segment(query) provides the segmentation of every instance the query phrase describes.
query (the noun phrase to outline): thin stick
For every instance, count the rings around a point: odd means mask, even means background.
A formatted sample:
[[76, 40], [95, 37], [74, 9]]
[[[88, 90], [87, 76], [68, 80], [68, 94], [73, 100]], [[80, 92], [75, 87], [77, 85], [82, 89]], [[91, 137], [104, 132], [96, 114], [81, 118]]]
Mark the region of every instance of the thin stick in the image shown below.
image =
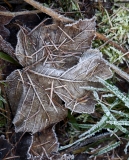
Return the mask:
[[31, 14], [35, 14], [40, 13], [42, 12], [38, 10], [34, 10], [30, 11], [26, 11], [16, 12], [11, 12], [5, 11], [7, 12], [3, 11], [0, 11], [0, 15], [5, 16], [9, 16], [13, 17], [21, 15]]
[[12, 8], [12, 5], [6, 0], [4, 0], [5, 3], [11, 8]]
[[58, 26], [58, 28], [70, 39], [73, 43], [74, 41], [63, 29]]
[[[115, 42], [114, 42], [109, 39], [104, 35], [97, 32], [94, 34], [96, 34], [96, 38], [104, 41], [108, 43], [117, 49], [124, 53], [129, 52], [124, 48], [120, 46], [120, 45]], [[127, 57], [129, 57], [128, 54]]]
[[39, 95], [38, 96], [38, 92], [37, 92], [35, 87], [34, 86], [32, 81], [28, 73], [26, 73], [27, 76], [30, 82], [35, 93], [42, 107], [42, 108], [45, 112], [48, 118], [48, 119], [50, 123], [50, 119], [49, 115], [46, 110], [44, 105], [43, 104], [41, 99]]
[[36, 2], [33, 0], [23, 0], [33, 6], [35, 8], [36, 8], [44, 13], [45, 13], [53, 18], [53, 19], [58, 20], [60, 21], [69, 23], [74, 22], [74, 20], [59, 14], [53, 10], [49, 8], [44, 6], [38, 2]]
[[104, 60], [107, 65], [116, 72], [116, 73], [129, 82], [129, 74], [128, 74], [125, 72], [121, 70], [121, 69], [107, 61], [108, 60]]

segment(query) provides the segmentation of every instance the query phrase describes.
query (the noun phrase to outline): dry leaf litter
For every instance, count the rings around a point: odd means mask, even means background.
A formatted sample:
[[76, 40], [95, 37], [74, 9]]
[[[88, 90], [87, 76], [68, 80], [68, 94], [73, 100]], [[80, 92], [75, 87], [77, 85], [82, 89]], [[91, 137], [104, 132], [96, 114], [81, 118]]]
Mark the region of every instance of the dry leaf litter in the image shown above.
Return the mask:
[[[95, 34], [95, 18], [80, 20], [70, 24], [66, 24], [56, 21], [52, 24], [46, 26], [43, 22], [30, 31], [22, 26], [17, 36], [18, 40], [15, 51], [15, 55], [19, 62], [23, 66], [23, 70], [16, 70], [7, 77], [8, 84], [6, 89], [10, 104], [15, 115], [13, 122], [14, 123], [16, 132], [31, 132], [33, 135], [33, 140], [31, 148], [31, 156], [34, 160], [37, 157], [41, 159], [45, 156], [49, 159], [52, 159], [53, 153], [58, 152], [58, 142], [54, 128], [55, 124], [64, 119], [67, 115], [67, 109], [69, 109], [73, 112], [82, 113], [93, 113], [96, 102], [91, 92], [80, 88], [82, 86], [92, 86], [97, 87], [101, 86], [97, 78], [98, 76], [105, 80], [113, 76], [110, 68], [106, 64], [99, 50], [91, 49], [91, 44]], [[37, 137], [38, 131], [42, 134]]]

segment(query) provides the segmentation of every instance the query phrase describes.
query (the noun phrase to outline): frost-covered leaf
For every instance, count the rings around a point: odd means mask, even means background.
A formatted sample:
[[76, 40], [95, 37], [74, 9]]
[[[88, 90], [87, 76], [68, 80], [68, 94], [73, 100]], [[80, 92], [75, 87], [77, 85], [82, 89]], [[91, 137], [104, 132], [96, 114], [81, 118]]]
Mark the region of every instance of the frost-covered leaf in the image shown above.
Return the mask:
[[[50, 125], [58, 122], [64, 119], [65, 118], [67, 114], [67, 110], [62, 106], [61, 105], [61, 100], [58, 98], [56, 94], [50, 95], [51, 89], [51, 85], [49, 86], [50, 88], [48, 91], [45, 90], [42, 77], [29, 73], [31, 74], [18, 70], [12, 72], [10, 76], [6, 79], [11, 81], [10, 82], [8, 88], [8, 97], [9, 97], [13, 112], [14, 113], [18, 105], [18, 107], [17, 112], [13, 121], [15, 125], [15, 131], [17, 132], [21, 131], [25, 131], [34, 133], [46, 128]], [[16, 97], [15, 101], [14, 97]]]
[[[94, 36], [95, 26], [95, 20], [93, 17], [91, 20], [83, 19], [85, 20], [80, 20], [75, 23], [66, 25], [60, 22], [56, 22], [50, 25], [46, 25], [46, 26], [42, 23], [31, 31], [21, 28], [18, 34], [18, 42], [16, 48], [15, 54], [20, 63], [23, 67], [23, 70], [17, 70], [11, 73], [7, 78], [8, 83], [7, 90], [8, 97], [14, 114], [16, 113], [13, 122], [15, 126], [15, 132], [30, 132], [34, 133], [42, 131], [44, 136], [45, 140], [42, 139], [44, 144], [47, 138], [49, 139], [46, 134], [49, 127], [62, 120], [67, 116], [67, 108], [75, 112], [82, 113], [91, 113], [94, 111], [94, 107], [96, 103], [93, 96], [91, 91], [87, 91], [80, 87], [85, 86], [101, 87], [97, 77], [100, 77], [105, 80], [111, 77], [112, 73], [102, 57], [102, 54], [97, 50], [90, 49], [92, 40]], [[45, 151], [40, 148], [36, 151], [41, 157], [41, 153], [50, 154], [49, 150], [46, 145]], [[35, 138], [36, 143], [40, 143]], [[58, 150], [54, 149], [55, 153]]]
[[33, 158], [36, 157], [40, 157], [42, 159], [46, 157], [47, 158], [54, 157], [54, 151], [55, 153], [58, 152], [58, 146], [59, 146], [58, 142], [54, 129], [54, 127], [50, 127], [45, 130], [41, 130], [43, 131], [34, 134], [33, 137], [34, 135], [33, 139], [33, 143], [31, 147], [31, 155]]
[[[18, 43], [16, 47], [16, 55], [21, 65], [26, 66], [33, 65], [36, 61], [37, 64], [39, 60], [41, 62], [40, 65], [44, 64], [44, 61], [47, 61], [47, 65], [49, 62], [53, 66], [57, 68], [60, 68], [67, 69], [71, 67], [75, 64], [77, 64], [78, 60], [80, 56], [83, 52], [87, 51], [87, 49], [91, 48], [91, 42], [95, 35], [95, 18], [93, 18], [89, 20], [88, 19], [80, 20], [72, 24], [66, 24], [66, 25], [60, 22], [56, 22], [50, 25], [46, 25], [42, 22], [38, 27], [34, 28], [31, 32], [27, 30], [23, 29], [22, 28], [18, 34]], [[35, 65], [34, 68], [36, 68]]]
[[[3, 25], [6, 25], [10, 22], [13, 17], [11, 16], [6, 16], [0, 15], [0, 35], [5, 39], [8, 37], [10, 33], [8, 29], [4, 27], [6, 26]], [[8, 11], [2, 6], [0, 6], [0, 11], [6, 11], [4, 12]]]
[[[12, 57], [15, 58], [14, 53], [15, 52], [14, 49], [9, 42], [6, 41], [7, 37], [8, 38], [10, 34], [9, 30], [4, 26], [6, 25], [11, 21], [13, 17], [9, 16], [6, 16], [0, 15], [0, 51], [2, 51], [8, 54]], [[0, 6], [0, 11], [6, 11], [4, 12], [8, 11], [2, 6]]]
[[[92, 113], [94, 110], [95, 101], [93, 97], [92, 93], [80, 88], [80, 86], [97, 85], [99, 83], [92, 84], [94, 83], [89, 81], [97, 81], [96, 76], [98, 75], [104, 79], [106, 79], [112, 75], [109, 69], [103, 62], [100, 52], [97, 50], [89, 50], [83, 54], [78, 63], [78, 64], [65, 71], [60, 69], [56, 69], [53, 67], [49, 67], [46, 65], [38, 65], [34, 72], [31, 68], [26, 71], [24, 69], [23, 71], [17, 70], [10, 75], [7, 79], [9, 81], [13, 80], [14, 83], [10, 82], [8, 88], [8, 94], [11, 105], [15, 108], [18, 104], [18, 109], [15, 117], [13, 122], [16, 127], [16, 131], [30, 131], [34, 133], [47, 127], [51, 124], [59, 121], [63, 119], [66, 115], [65, 108], [61, 108], [61, 98], [65, 103], [65, 107], [70, 109], [73, 111], [81, 113]], [[18, 97], [16, 101], [14, 101], [14, 97]]]
[[18, 157], [18, 159], [30, 159], [30, 153], [29, 155], [30, 147], [31, 143], [32, 145], [33, 138], [31, 134], [27, 133], [19, 132], [20, 133], [15, 133], [11, 136], [10, 141], [13, 146], [12, 150], [11, 150], [14, 156]]
[[3, 135], [1, 136], [0, 137], [0, 159], [4, 159], [6, 156], [6, 159], [8, 155], [9, 157], [11, 153], [10, 150], [12, 149], [12, 145], [7, 141]]
[[2, 51], [8, 54], [15, 59], [16, 59], [14, 54], [15, 50], [14, 49], [9, 42], [5, 41], [1, 35], [0, 36], [0, 51]]

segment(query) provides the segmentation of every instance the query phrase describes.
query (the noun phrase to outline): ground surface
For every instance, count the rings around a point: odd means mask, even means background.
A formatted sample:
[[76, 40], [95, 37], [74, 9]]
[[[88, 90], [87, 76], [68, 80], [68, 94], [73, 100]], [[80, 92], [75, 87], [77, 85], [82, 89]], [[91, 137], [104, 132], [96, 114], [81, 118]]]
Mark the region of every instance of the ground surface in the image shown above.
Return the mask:
[[[129, 42], [129, 5], [127, 1], [122, 3], [107, 1], [109, 2], [96, 2], [88, 0], [83, 1], [65, 0], [48, 1], [42, 0], [37, 1], [42, 5], [52, 9], [51, 11], [56, 11], [52, 14], [53, 16], [55, 12], [69, 18], [68, 22], [59, 23], [52, 31], [44, 31], [51, 34], [61, 34], [57, 31], [60, 26], [70, 35], [64, 35], [65, 39], [68, 36], [72, 37], [77, 32], [75, 28], [75, 32], [71, 33], [74, 30], [65, 30], [64, 24], [70, 23], [71, 19], [75, 20], [88, 18], [89, 19], [96, 16], [96, 30], [94, 30], [94, 22], [89, 22], [93, 27], [89, 29], [89, 35], [85, 45], [91, 48], [90, 43], [92, 43], [92, 48], [98, 48], [102, 53], [104, 58], [119, 69], [118, 71], [112, 67], [113, 76], [108, 80], [97, 83], [97, 87], [92, 81], [92, 84], [88, 82], [90, 88], [86, 88], [89, 93], [77, 100], [77, 102], [84, 104], [88, 101], [87, 97], [89, 97], [92, 103], [96, 102], [96, 106], [93, 113], [84, 113], [77, 110], [66, 106], [68, 99], [60, 96], [60, 99], [52, 93], [54, 86], [58, 82], [55, 80], [51, 81], [48, 77], [47, 82], [49, 81], [51, 85], [46, 87], [47, 89], [51, 88], [49, 100], [50, 101], [49, 105], [56, 104], [60, 105], [58, 110], [60, 114], [55, 120], [50, 117], [52, 121], [46, 128], [33, 132], [31, 126], [29, 131], [21, 130], [23, 132], [16, 133], [16, 131], [22, 122], [17, 120], [16, 117], [18, 115], [17, 108], [20, 100], [21, 92], [21, 88], [17, 90], [19, 96], [11, 96], [10, 91], [13, 87], [11, 86], [21, 86], [16, 82], [21, 78], [11, 79], [11, 83], [6, 81], [7, 76], [15, 70], [17, 69], [21, 70], [26, 67], [27, 63], [31, 64], [28, 59], [24, 65], [25, 59], [20, 61], [15, 54], [20, 42], [23, 44], [21, 46], [23, 53], [26, 49], [26, 45], [30, 38], [39, 33], [41, 28], [26, 40], [24, 36], [26, 32], [30, 32], [43, 21], [45, 21], [45, 25], [55, 24], [55, 19], [51, 18], [51, 14], [48, 15], [38, 10], [38, 12], [33, 6], [21, 0], [4, 0], [0, 2], [0, 11], [6, 11], [4, 12], [0, 12], [0, 81], [0, 114], [0, 159], [26, 159], [30, 156], [33, 160], [37, 155], [37, 159], [48, 159], [51, 157], [56, 160], [65, 158], [66, 160], [69, 159], [81, 160], [86, 159], [109, 160], [126, 160], [129, 156], [128, 150], [129, 130], [129, 98], [128, 94], [129, 80], [128, 76], [129, 70], [128, 68], [129, 64], [128, 56]], [[57, 55], [60, 53], [60, 49], [55, 53], [56, 46], [52, 51], [51, 55], [51, 48], [44, 54], [48, 53], [52, 56], [48, 57], [49, 61], [53, 62], [55, 60], [56, 70], [60, 66], [60, 68], [65, 70], [78, 64], [78, 57], [81, 55], [73, 56], [73, 51], [69, 55], [71, 59], [61, 59], [57, 58], [53, 59], [53, 54]], [[35, 93], [29, 96], [28, 92], [25, 93], [29, 98], [25, 98], [24, 100], [27, 104], [25, 110], [35, 98]], [[44, 82], [47, 80], [43, 77], [44, 83], [39, 83], [41, 90], [38, 91], [42, 93], [42, 87], [47, 84]], [[16, 37], [20, 29], [23, 29], [23, 35], [19, 38]], [[37, 109], [28, 119], [36, 115], [40, 110]], [[49, 40], [53, 44], [48, 35], [42, 45]], [[28, 78], [23, 75], [26, 83], [31, 83]], [[64, 66], [56, 64], [60, 61], [64, 62]], [[62, 84], [69, 85], [70, 90], [72, 85], [65, 82]], [[60, 106], [64, 107], [64, 111], [60, 111]], [[55, 133], [56, 133], [60, 145], [59, 147]], [[54, 90], [60, 92], [64, 94], [63, 90]], [[35, 105], [40, 105], [36, 99]], [[69, 44], [69, 48], [74, 43], [70, 42]], [[33, 10], [36, 10], [36, 14], [32, 14]], [[31, 46], [36, 42], [33, 37], [33, 42]], [[109, 73], [107, 68], [104, 73]], [[29, 11], [25, 15], [23, 11]], [[93, 66], [95, 71], [97, 67], [98, 67]], [[15, 116], [16, 123], [13, 121]], [[28, 87], [26, 84], [22, 87]], [[15, 16], [11, 15], [15, 12]], [[97, 73], [93, 71], [91, 74]], [[89, 107], [92, 104], [88, 103]], [[30, 49], [31, 53], [34, 51]], [[81, 67], [80, 73], [83, 69]], [[69, 93], [67, 91], [66, 97]], [[20, 15], [17, 14], [21, 11]], [[92, 51], [95, 52], [97, 55], [97, 51]], [[53, 99], [50, 98], [54, 95]], [[63, 38], [61, 46], [63, 44]], [[36, 80], [32, 78], [34, 82]]]

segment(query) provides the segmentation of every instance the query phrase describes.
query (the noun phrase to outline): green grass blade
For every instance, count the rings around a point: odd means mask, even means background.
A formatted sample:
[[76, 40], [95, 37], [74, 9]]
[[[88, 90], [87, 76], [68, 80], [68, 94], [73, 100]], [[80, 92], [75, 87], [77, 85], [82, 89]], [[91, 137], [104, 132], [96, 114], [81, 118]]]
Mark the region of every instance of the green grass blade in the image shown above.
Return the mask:
[[0, 52], [0, 58], [8, 62], [12, 63], [16, 65], [21, 65], [16, 61], [10, 56], [2, 52]]
[[129, 98], [127, 97], [122, 93], [121, 93], [117, 87], [112, 85], [100, 78], [99, 77], [99, 81], [108, 89], [113, 93], [117, 96], [115, 97], [118, 97], [123, 103], [124, 101], [125, 106], [129, 108]]
[[101, 119], [97, 124], [93, 125], [93, 127], [92, 127], [87, 131], [80, 135], [79, 138], [84, 137], [84, 136], [89, 137], [93, 135], [97, 132], [98, 132], [103, 129], [106, 124], [106, 120], [107, 122], [108, 117], [104, 115]]
[[99, 151], [98, 153], [94, 154], [94, 156], [96, 156], [101, 155], [110, 151], [116, 148], [120, 145], [120, 142], [115, 142], [117, 143], [114, 143], [110, 145], [108, 145]]
[[118, 126], [124, 125], [125, 126], [129, 126], [129, 121], [106, 121], [106, 123], [108, 123], [112, 125], [118, 125], [116, 126], [120, 125]]

